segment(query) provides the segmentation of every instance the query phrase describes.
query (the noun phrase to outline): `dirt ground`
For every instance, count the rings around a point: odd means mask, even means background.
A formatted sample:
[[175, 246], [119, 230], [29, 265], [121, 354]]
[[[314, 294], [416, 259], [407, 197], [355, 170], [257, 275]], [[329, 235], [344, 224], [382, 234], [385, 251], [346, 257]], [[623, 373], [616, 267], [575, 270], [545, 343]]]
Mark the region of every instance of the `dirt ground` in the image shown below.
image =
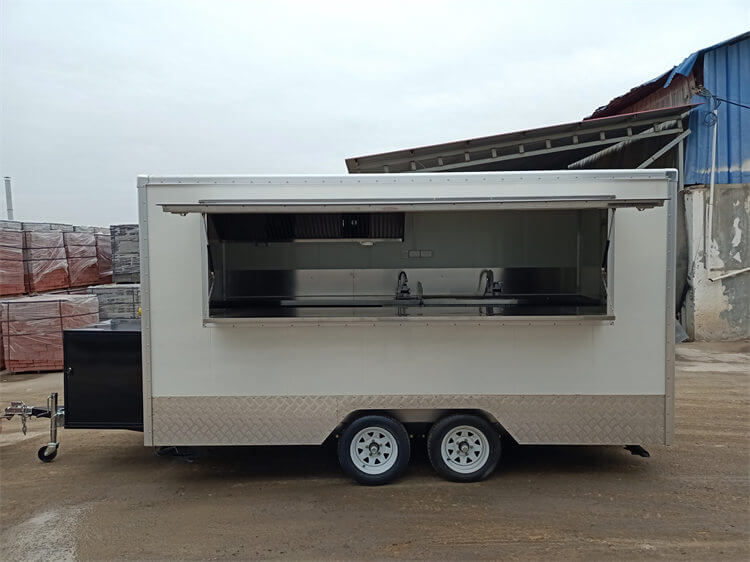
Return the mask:
[[[47, 441], [47, 420], [30, 421], [28, 436], [22, 437], [19, 419], [0, 422], [0, 558], [5, 560], [290, 558], [297, 559], [585, 559], [750, 560], [750, 342], [719, 344], [685, 344], [678, 346], [675, 445], [649, 447], [651, 458], [634, 457], [619, 447], [507, 447], [497, 472], [487, 481], [472, 485], [448, 483], [435, 475], [418, 440], [409, 472], [399, 482], [380, 488], [359, 487], [342, 476], [331, 447], [269, 447], [200, 450], [194, 459], [157, 456], [142, 444], [142, 434], [129, 432], [60, 430], [61, 450], [53, 464], [40, 464], [35, 451]], [[42, 405], [48, 392], [62, 388], [62, 376], [58, 374], [0, 376], [0, 405], [14, 399]]]

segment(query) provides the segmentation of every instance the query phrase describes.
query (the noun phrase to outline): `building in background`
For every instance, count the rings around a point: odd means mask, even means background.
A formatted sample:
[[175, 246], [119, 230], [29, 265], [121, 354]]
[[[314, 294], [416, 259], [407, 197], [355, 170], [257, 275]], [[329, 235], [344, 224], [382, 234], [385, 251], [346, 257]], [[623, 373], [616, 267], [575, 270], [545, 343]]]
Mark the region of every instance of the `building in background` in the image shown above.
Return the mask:
[[734, 339], [750, 337], [750, 245], [748, 241], [750, 217], [750, 32], [693, 53], [679, 65], [655, 79], [635, 88], [595, 111], [590, 118], [599, 118], [690, 103], [699, 104], [690, 113], [688, 126], [691, 132], [685, 141], [683, 175], [688, 259], [687, 286], [683, 303], [683, 320], [689, 333], [697, 339]]
[[750, 32], [691, 54], [680, 65], [616, 98], [579, 122], [346, 159], [349, 173], [379, 173], [525, 170], [641, 168], [677, 168], [680, 172], [676, 293], [678, 317], [690, 336], [698, 340], [730, 340], [750, 337], [750, 108]]

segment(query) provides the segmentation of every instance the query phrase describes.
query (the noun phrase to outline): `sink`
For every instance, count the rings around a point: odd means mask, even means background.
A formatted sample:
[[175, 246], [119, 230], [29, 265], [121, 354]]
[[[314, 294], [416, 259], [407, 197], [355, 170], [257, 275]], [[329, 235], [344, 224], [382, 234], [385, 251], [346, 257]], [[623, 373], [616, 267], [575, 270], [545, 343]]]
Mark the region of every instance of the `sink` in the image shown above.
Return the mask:
[[424, 297], [411, 296], [400, 298], [376, 297], [353, 297], [349, 298], [323, 297], [304, 297], [280, 300], [281, 306], [288, 307], [382, 307], [394, 306], [403, 307], [426, 306], [498, 306], [520, 304], [522, 299], [514, 297], [454, 297], [446, 296]]
[[423, 304], [426, 306], [497, 306], [513, 304], [517, 304], [520, 302], [518, 298], [481, 297], [480, 297], [423, 297]]

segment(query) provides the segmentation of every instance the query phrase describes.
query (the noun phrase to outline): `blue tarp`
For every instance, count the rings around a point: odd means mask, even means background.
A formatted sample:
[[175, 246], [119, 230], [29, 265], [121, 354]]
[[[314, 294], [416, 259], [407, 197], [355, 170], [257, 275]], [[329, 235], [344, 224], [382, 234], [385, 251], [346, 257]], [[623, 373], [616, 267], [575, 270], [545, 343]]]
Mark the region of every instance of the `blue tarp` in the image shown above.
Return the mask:
[[688, 75], [699, 56], [703, 54], [703, 85], [713, 96], [694, 95], [692, 102], [701, 104], [691, 112], [689, 123], [691, 133], [686, 140], [685, 165], [685, 184], [710, 184], [713, 135], [713, 109], [718, 106], [718, 118], [715, 184], [750, 183], [750, 109], [715, 100], [719, 98], [750, 106], [750, 32], [740, 40], [734, 39], [694, 53], [673, 69], [667, 83], [677, 74]]
[[673, 68], [664, 86], [665, 89], [670, 85], [675, 75], [679, 74], [685, 76], [689, 75], [699, 55], [703, 51], [698, 51], [691, 54], [678, 65]]

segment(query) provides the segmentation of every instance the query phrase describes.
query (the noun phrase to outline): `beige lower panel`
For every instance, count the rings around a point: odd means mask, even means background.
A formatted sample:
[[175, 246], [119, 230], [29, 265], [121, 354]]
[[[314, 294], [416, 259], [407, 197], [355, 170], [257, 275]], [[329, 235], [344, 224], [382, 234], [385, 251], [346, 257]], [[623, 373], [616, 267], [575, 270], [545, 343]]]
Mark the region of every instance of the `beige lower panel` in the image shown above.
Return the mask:
[[665, 396], [651, 395], [424, 395], [391, 396], [278, 396], [220, 397], [154, 397], [152, 401], [153, 419], [153, 440], [155, 445], [252, 445], [319, 444], [351, 412], [368, 409], [481, 409], [494, 416], [520, 444], [651, 444], [664, 442]]

